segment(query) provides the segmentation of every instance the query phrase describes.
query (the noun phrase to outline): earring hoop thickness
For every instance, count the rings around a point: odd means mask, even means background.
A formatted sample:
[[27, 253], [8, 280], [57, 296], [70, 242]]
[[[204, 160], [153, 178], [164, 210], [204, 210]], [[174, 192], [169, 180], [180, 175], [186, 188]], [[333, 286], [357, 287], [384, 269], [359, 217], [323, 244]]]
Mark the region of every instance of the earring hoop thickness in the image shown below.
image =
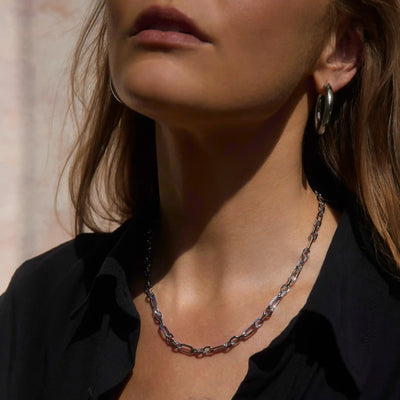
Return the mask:
[[316, 132], [320, 135], [323, 135], [326, 131], [327, 128], [330, 123], [333, 110], [334, 98], [334, 94], [331, 85], [328, 83], [324, 85], [325, 93], [318, 96], [315, 109], [315, 114], [314, 119]]
[[112, 81], [110, 77], [109, 83], [110, 89], [110, 90], [112, 94], [116, 101], [117, 100], [121, 105], [122, 103], [122, 102], [118, 95], [119, 94], [117, 94]]

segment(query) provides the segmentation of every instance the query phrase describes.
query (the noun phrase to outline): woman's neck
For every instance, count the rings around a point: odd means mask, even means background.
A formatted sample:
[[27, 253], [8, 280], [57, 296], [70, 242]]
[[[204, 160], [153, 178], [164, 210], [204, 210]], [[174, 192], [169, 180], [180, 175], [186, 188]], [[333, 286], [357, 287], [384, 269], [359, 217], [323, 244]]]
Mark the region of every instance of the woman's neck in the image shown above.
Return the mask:
[[210, 297], [239, 285], [255, 287], [266, 283], [260, 277], [283, 282], [286, 277], [288, 263], [294, 265], [306, 243], [317, 213], [317, 201], [305, 178], [302, 166], [302, 134], [306, 121], [302, 121], [294, 115], [280, 130], [275, 128], [280, 125], [272, 121], [235, 133], [219, 130], [197, 133], [174, 130], [160, 124], [157, 128], [157, 151], [162, 225], [156, 253], [155, 268], [161, 276], [172, 282], [175, 289], [180, 288], [189, 294], [200, 293], [202, 297]]

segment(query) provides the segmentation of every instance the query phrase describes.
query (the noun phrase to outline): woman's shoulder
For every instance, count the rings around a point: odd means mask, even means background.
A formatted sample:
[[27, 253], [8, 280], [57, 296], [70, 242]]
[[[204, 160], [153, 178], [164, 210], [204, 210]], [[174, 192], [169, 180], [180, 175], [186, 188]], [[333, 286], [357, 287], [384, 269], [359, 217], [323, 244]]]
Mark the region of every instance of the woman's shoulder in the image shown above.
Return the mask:
[[109, 244], [112, 240], [113, 233], [85, 233], [77, 236], [73, 239], [59, 245], [39, 255], [27, 260], [18, 267], [13, 275], [8, 288], [6, 292], [12, 290], [16, 287], [31, 284], [36, 281], [45, 284], [45, 280], [62, 276], [68, 272], [69, 268], [81, 259], [88, 255], [98, 248], [103, 248]]
[[[12, 383], [24, 381], [32, 394], [39, 390], [39, 386], [49, 370], [58, 364], [60, 355], [76, 326], [71, 319], [71, 314], [79, 303], [86, 298], [91, 286], [91, 277], [96, 275], [104, 260], [117, 245], [128, 229], [134, 222], [130, 220], [111, 233], [85, 233], [46, 252], [24, 262], [15, 272], [6, 291], [0, 297], [0, 349], [5, 350], [0, 352], [0, 385], [7, 398], [24, 398], [14, 394], [20, 391], [20, 386]], [[46, 363], [37, 362], [46, 359]]]
[[39, 281], [53, 277], [59, 276], [66, 272], [68, 268], [80, 259], [83, 255], [94, 247], [100, 242], [106, 241], [106, 237], [110, 234], [102, 234], [86, 233], [77, 236], [73, 239], [63, 243], [45, 252], [23, 262], [15, 271], [6, 292], [13, 290], [16, 286], [20, 286], [33, 281]]
[[12, 277], [7, 289], [0, 297], [0, 309], [6, 298], [12, 297], [17, 298], [22, 297], [38, 301], [51, 297], [52, 293], [57, 290], [58, 286], [66, 281], [87, 281], [92, 274], [95, 274], [101, 263], [107, 255], [123, 235], [130, 225], [134, 224], [134, 221], [128, 220], [112, 232], [106, 233], [86, 233], [80, 234], [73, 239], [59, 245], [37, 256], [27, 260], [18, 267]]

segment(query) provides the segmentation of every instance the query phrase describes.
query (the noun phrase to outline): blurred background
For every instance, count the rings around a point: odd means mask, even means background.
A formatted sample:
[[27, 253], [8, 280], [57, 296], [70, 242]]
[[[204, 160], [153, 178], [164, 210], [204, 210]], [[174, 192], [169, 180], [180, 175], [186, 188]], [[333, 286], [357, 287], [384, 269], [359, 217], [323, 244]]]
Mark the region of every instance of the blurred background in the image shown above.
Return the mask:
[[75, 41], [78, 35], [82, 19], [90, 2], [82, 0], [0, 0], [0, 140], [0, 294], [5, 290], [14, 271], [23, 261], [41, 253], [62, 242], [71, 239], [71, 207], [68, 201], [65, 180], [62, 185], [58, 200], [58, 209], [61, 225], [55, 214], [54, 200], [58, 178], [72, 140], [72, 124], [68, 119], [63, 130], [67, 99], [68, 70]]

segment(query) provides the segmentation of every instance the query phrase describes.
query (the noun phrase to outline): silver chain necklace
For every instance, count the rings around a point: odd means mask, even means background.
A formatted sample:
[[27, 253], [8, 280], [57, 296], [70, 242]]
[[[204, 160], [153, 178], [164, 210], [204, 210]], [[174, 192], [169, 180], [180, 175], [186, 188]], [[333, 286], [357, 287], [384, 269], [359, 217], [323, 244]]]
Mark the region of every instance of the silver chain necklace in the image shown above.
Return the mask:
[[209, 345], [199, 348], [183, 343], [177, 341], [174, 336], [165, 324], [163, 314], [159, 309], [155, 294], [152, 289], [152, 285], [150, 280], [151, 270], [151, 263], [152, 241], [153, 232], [151, 227], [147, 230], [146, 243], [145, 266], [146, 289], [145, 291], [147, 299], [151, 306], [153, 318], [158, 325], [166, 342], [179, 352], [189, 355], [208, 356], [223, 351], [227, 351], [238, 344], [242, 341], [250, 337], [269, 319], [280, 302], [286, 295], [295, 283], [299, 276], [305, 263], [309, 260], [311, 246], [317, 238], [325, 210], [325, 202], [322, 196], [317, 192], [315, 192], [318, 202], [318, 212], [314, 224], [313, 229], [308, 239], [309, 241], [308, 246], [304, 248], [296, 265], [290, 274], [286, 283], [282, 285], [278, 293], [270, 302], [259, 317], [239, 335], [232, 336], [229, 340], [222, 344], [217, 346], [211, 346]]

